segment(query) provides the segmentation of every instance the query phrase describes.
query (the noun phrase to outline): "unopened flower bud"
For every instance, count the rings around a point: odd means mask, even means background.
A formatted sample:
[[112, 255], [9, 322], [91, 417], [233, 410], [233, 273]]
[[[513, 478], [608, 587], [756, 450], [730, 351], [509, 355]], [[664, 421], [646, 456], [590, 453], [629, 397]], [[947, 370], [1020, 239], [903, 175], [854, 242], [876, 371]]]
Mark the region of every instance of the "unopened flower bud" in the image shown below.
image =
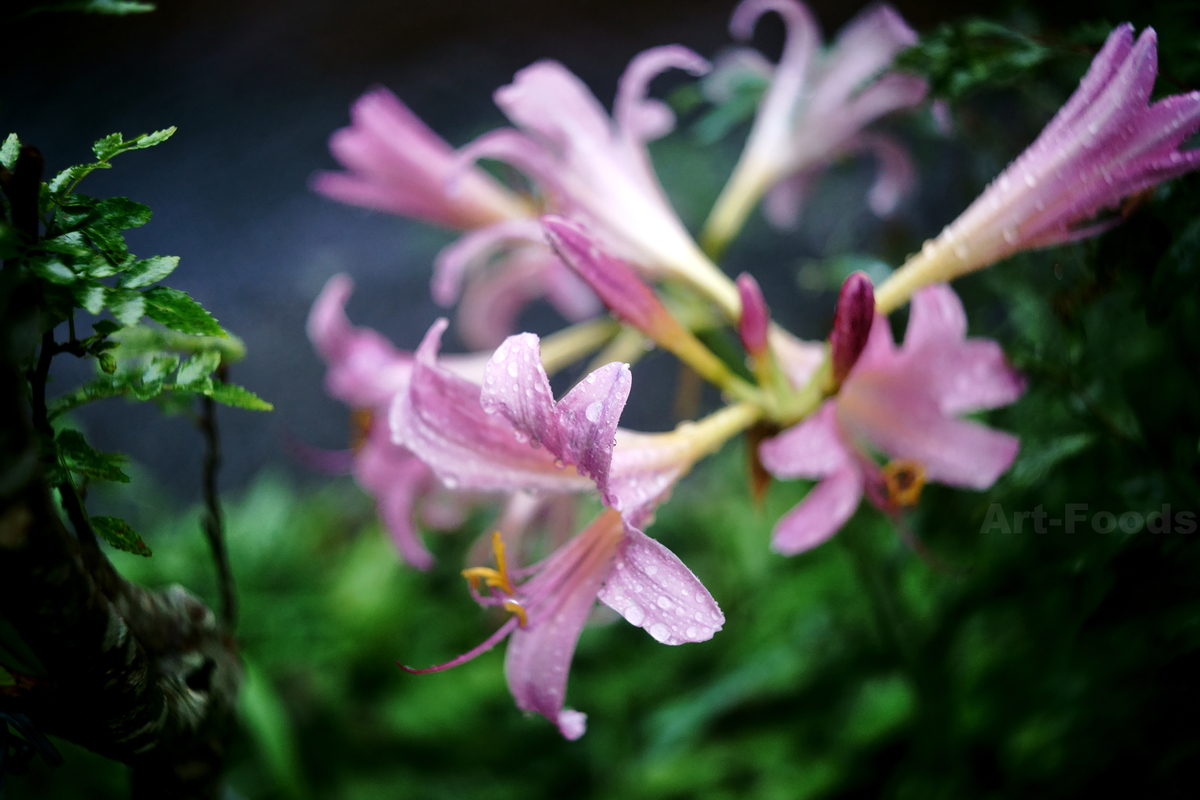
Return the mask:
[[750, 274], [743, 272], [736, 280], [742, 307], [742, 313], [738, 327], [743, 346], [748, 354], [755, 357], [761, 356], [768, 348], [767, 337], [770, 314], [757, 281]]
[[556, 215], [545, 215], [541, 220], [550, 245], [566, 265], [582, 279], [617, 317], [656, 340], [665, 324], [674, 321], [652, 289], [643, 282], [629, 265], [603, 251], [591, 233], [578, 222]]
[[832, 370], [835, 383], [840, 384], [850, 372], [866, 344], [874, 320], [875, 303], [872, 283], [865, 273], [857, 270], [847, 277], [840, 291], [830, 339]]

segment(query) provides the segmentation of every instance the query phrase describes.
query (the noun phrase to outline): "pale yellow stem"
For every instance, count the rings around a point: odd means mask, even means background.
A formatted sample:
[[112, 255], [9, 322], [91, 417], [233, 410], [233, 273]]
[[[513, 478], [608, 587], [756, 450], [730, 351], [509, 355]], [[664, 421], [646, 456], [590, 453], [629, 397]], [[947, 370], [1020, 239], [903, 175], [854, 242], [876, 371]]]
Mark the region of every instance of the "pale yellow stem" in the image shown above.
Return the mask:
[[542, 361], [547, 373], [552, 374], [598, 349], [618, 335], [622, 327], [615, 320], [602, 318], [590, 320], [571, 326], [541, 339], [540, 346]]
[[918, 289], [930, 284], [948, 281], [984, 265], [968, 261], [956, 254], [951, 240], [945, 231], [937, 240], [926, 240], [921, 250], [908, 258], [905, 263], [875, 288], [876, 311], [885, 316], [905, 304]]

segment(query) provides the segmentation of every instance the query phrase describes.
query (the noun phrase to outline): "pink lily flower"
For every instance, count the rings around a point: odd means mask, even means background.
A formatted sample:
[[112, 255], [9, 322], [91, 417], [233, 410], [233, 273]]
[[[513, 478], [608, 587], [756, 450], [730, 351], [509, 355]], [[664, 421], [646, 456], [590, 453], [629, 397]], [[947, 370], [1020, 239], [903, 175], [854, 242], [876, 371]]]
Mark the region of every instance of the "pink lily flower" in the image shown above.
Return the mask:
[[476, 593], [476, 600], [483, 606], [497, 606], [515, 614], [479, 646], [444, 664], [424, 669], [401, 668], [413, 673], [441, 671], [467, 662], [511, 636], [505, 660], [505, 676], [518, 708], [540, 714], [556, 724], [564, 738], [575, 740], [586, 731], [586, 714], [564, 707], [568, 670], [581, 632], [597, 599], [615, 610], [633, 625], [644, 628], [657, 642], [672, 645], [709, 640], [724, 624], [724, 615], [706, 588], [671, 551], [625, 522], [615, 510], [607, 510], [573, 539], [536, 565], [509, 572], [498, 533], [495, 538], [497, 567], [465, 569], [464, 575], [474, 583], [482, 578], [491, 592], [487, 595]]
[[704, 240], [719, 247], [735, 235], [758, 200], [766, 194], [764, 211], [769, 221], [779, 227], [794, 227], [804, 198], [822, 169], [835, 159], [851, 153], [870, 152], [879, 162], [879, 175], [869, 195], [869, 205], [880, 217], [889, 214], [913, 181], [913, 169], [905, 150], [887, 136], [861, 133], [868, 124], [887, 114], [916, 106], [924, 99], [928, 85], [918, 76], [886, 72], [896, 54], [917, 42], [917, 35], [889, 5], [873, 6], [846, 25], [829, 51], [821, 56], [819, 28], [806, 7], [795, 0], [743, 0], [735, 10], [729, 27], [735, 39], [749, 40], [759, 17], [771, 10], [781, 15], [787, 28], [787, 38], [780, 63], [773, 67], [754, 51], [738, 49], [719, 62], [708, 84], [710, 93], [730, 84], [734, 73], [749, 71], [770, 79], [770, 86], [760, 106], [743, 154], [705, 225]]
[[[369, 90], [351, 108], [352, 125], [334, 132], [329, 147], [346, 172], [317, 172], [312, 181], [313, 189], [335, 200], [471, 232], [439, 253], [433, 286], [434, 300], [449, 307], [465, 292], [458, 319], [464, 342], [475, 349], [493, 348], [515, 329], [515, 318], [527, 303], [543, 296], [571, 322], [590, 318], [600, 311], [599, 303], [551, 254], [538, 234], [531, 240], [520, 236], [522, 224], [535, 228], [533, 207], [478, 167], [465, 167], [451, 146], [430, 129], [390, 91], [381, 87]], [[479, 268], [501, 243], [516, 244], [512, 252], [485, 271]]]
[[675, 117], [663, 102], [645, 97], [650, 80], [668, 68], [680, 68], [697, 75], [707, 71], [709, 62], [687, 48], [674, 45], [652, 48], [635, 57], [620, 80], [611, 118], [583, 82], [557, 61], [540, 61], [517, 72], [512, 83], [497, 90], [493, 99], [518, 129], [499, 129], [483, 135], [462, 149], [461, 157], [468, 162], [483, 158], [505, 161], [525, 172], [546, 196], [552, 210], [583, 222], [598, 234], [608, 250], [638, 266], [646, 278], [676, 277], [693, 284], [714, 297], [732, 317], [738, 310], [736, 289], [700, 250], [672, 208], [652, 168], [645, 144], [671, 131]]
[[1018, 251], [1039, 248], [1096, 235], [1121, 221], [1120, 215], [1094, 219], [1104, 209], [1114, 209], [1129, 196], [1200, 167], [1200, 149], [1178, 150], [1200, 125], [1200, 92], [1170, 96], [1148, 105], [1157, 72], [1156, 33], [1148, 27], [1134, 44], [1132, 26], [1126, 23], [1113, 30], [1071, 97], [1036, 139], [954, 222], [880, 286], [876, 294], [879, 310], [886, 313], [902, 304], [917, 288], [928, 283], [942, 282], [1003, 259]]
[[[330, 140], [330, 150], [348, 172], [319, 172], [312, 180], [313, 189], [338, 201], [418, 219], [453, 228], [474, 228], [529, 214], [522, 201], [479, 168], [463, 172], [450, 146], [427, 126], [391, 92], [379, 86], [360, 97], [351, 108], [352, 126], [335, 131]], [[450, 186], [452, 176], [457, 176], [454, 186]]]
[[[459, 515], [445, 513], [446, 504], [433, 472], [407, 450], [392, 443], [386, 413], [395, 395], [408, 389], [413, 369], [413, 356], [396, 350], [384, 337], [372, 330], [355, 327], [347, 319], [344, 308], [354, 286], [348, 276], [337, 275], [330, 279], [314, 304], [308, 320], [308, 335], [328, 367], [326, 386], [328, 393], [355, 409], [365, 411], [370, 417], [362, 442], [353, 450], [351, 472], [361, 487], [375, 498], [380, 517], [405, 561], [418, 569], [430, 569], [434, 559], [420, 539], [413, 522], [414, 511], [421, 506], [425, 523], [440, 529], [452, 529], [462, 522]], [[482, 375], [482, 363], [478, 358], [460, 357], [446, 362], [462, 374]]]
[[[896, 348], [886, 318], [875, 313], [865, 347], [855, 343], [859, 336], [844, 329], [841, 338], [850, 348], [861, 347], [861, 353], [845, 378], [837, 395], [825, 401], [813, 415], [764, 443], [758, 449], [763, 465], [778, 478], [806, 478], [820, 481], [800, 503], [780, 520], [773, 533], [772, 548], [786, 555], [802, 552], [826, 542], [854, 513], [864, 492], [878, 506], [891, 513], [914, 503], [925, 480], [974, 489], [987, 489], [1011, 464], [1018, 450], [1018, 439], [958, 416], [1015, 402], [1024, 390], [1024, 381], [1008, 366], [998, 345], [990, 340], [966, 339], [966, 316], [959, 298], [947, 285], [941, 284], [924, 287], [915, 296], [903, 345]], [[895, 460], [881, 468], [872, 455], [878, 451]], [[860, 306], [861, 293], [853, 290], [848, 296]]]

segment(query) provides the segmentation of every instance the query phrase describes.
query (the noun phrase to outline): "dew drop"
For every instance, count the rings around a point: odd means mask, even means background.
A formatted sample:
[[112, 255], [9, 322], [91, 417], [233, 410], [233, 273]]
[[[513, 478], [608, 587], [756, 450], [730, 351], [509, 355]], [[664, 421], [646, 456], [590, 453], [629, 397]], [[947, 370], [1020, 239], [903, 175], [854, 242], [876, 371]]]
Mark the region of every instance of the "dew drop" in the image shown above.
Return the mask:
[[523, 444], [527, 442], [528, 438], [525, 434], [518, 430], [514, 430], [514, 437], [516, 441]]
[[705, 615], [699, 611], [694, 614], [694, 618], [697, 622], [701, 622], [705, 621]]
[[[698, 602], [705, 602], [707, 598], [704, 592], [695, 592], [695, 600]], [[699, 613], [697, 617], [699, 620]]]
[[444, 486], [448, 489], [454, 490], [459, 486], [459, 482], [455, 477], [451, 476], [445, 476], [442, 481]]
[[585, 410], [585, 416], [589, 422], [596, 423], [600, 418], [603, 407], [602, 401], [594, 401], [587, 406]]
[[660, 623], [656, 623], [650, 626], [649, 631], [648, 631], [653, 638], [660, 642], [666, 642], [670, 637], [670, 629], [664, 624]]
[[589, 373], [586, 378], [586, 382], [589, 384], [594, 384], [596, 380], [596, 377], [594, 373]]
[[637, 626], [641, 625], [645, 618], [644, 612], [639, 605], [634, 604], [629, 606], [624, 613], [625, 619], [631, 624]]
[[554, 465], [557, 469], [565, 469], [565, 462], [560, 458], [555, 460]]
[[665, 596], [659, 596], [656, 602], [658, 606], [662, 609], [667, 610], [671, 608], [672, 604], [670, 600]]
[[653, 576], [657, 574], [658, 570], [657, 566], [653, 565], [648, 565], [646, 569], [646, 575]]
[[1017, 240], [1017, 233], [1015, 229], [1011, 227], [1005, 227], [1002, 234], [1005, 241], [1010, 244], [1016, 244]]
[[512, 377], [517, 377], [519, 373], [518, 365], [514, 362], [510, 362], [507, 368], [508, 374]]
[[1030, 188], [1036, 187], [1037, 182], [1036, 178], [1030, 173], [1026, 173], [1024, 176], [1024, 181], [1026, 185]]
[[688, 638], [692, 639], [696, 638], [697, 634], [697, 629], [694, 627], [688, 627], [685, 632], [685, 634]]

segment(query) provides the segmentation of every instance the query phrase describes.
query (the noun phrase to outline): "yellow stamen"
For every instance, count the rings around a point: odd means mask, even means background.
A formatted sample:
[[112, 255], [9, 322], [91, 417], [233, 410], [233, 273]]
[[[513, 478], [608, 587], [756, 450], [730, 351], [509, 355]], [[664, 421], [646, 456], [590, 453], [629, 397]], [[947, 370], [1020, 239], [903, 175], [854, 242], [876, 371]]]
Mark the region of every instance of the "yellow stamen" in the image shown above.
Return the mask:
[[500, 589], [504, 593], [511, 596], [516, 593], [508, 573], [505, 552], [505, 547], [499, 531], [493, 532], [492, 542], [497, 568], [475, 567], [464, 569], [461, 574], [469, 581], [472, 587], [477, 587], [479, 579], [483, 581], [486, 586]]
[[926, 473], [924, 467], [918, 462], [908, 459], [898, 459], [890, 462], [883, 467], [882, 471], [889, 500], [901, 506], [913, 506], [918, 502], [922, 489], [926, 482]]
[[518, 602], [514, 600], [506, 600], [503, 604], [503, 609], [518, 616], [520, 628], [524, 628], [528, 625], [528, 620], [526, 612], [522, 605]]

